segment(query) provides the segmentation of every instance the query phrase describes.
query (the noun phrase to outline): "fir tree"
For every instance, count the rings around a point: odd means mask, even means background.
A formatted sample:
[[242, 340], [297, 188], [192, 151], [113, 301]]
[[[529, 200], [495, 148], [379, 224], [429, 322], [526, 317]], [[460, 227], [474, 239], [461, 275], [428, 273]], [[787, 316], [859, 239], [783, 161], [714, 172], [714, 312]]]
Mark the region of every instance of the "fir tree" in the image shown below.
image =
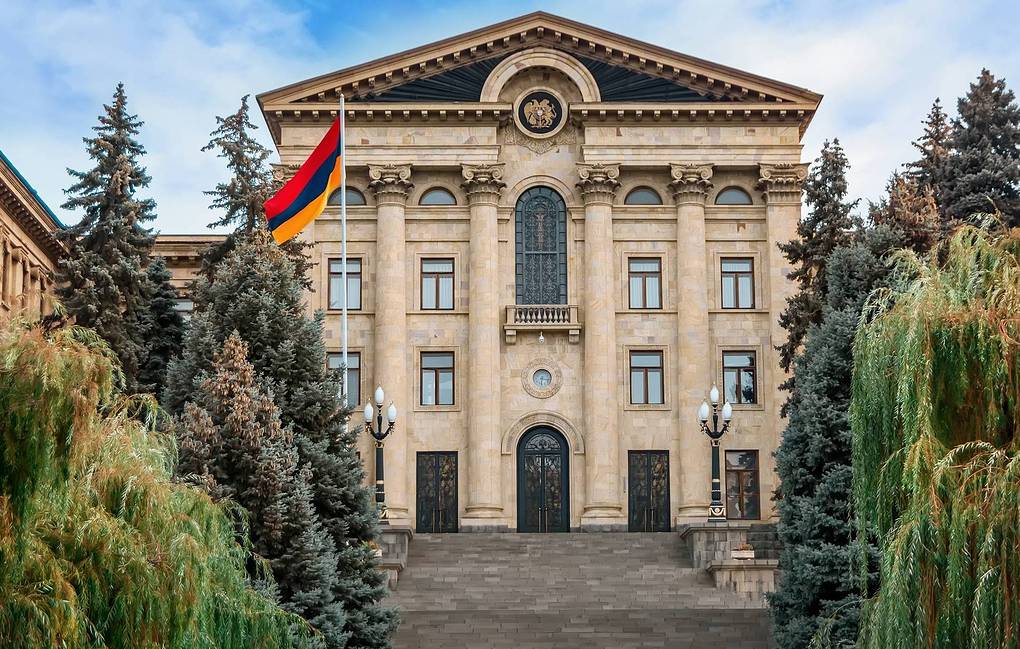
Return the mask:
[[235, 333], [227, 339], [221, 351], [215, 354], [211, 373], [203, 380], [195, 401], [187, 403], [181, 422], [181, 469], [192, 481], [206, 488], [217, 499], [228, 498], [240, 504], [248, 513], [249, 523], [241, 529], [249, 534], [254, 551], [268, 560], [275, 578], [282, 608], [306, 618], [323, 636], [326, 648], [343, 649], [349, 634], [344, 632], [343, 606], [337, 599], [336, 549], [332, 537], [325, 534], [314, 505], [311, 470], [299, 467], [299, 455], [290, 430], [281, 427], [279, 413], [270, 395], [258, 384], [252, 365], [247, 361], [247, 347]]
[[302, 286], [291, 259], [275, 245], [267, 232], [259, 230], [242, 240], [217, 266], [212, 280], [201, 278], [197, 281], [196, 309], [188, 329], [184, 351], [170, 366], [164, 403], [171, 411], [180, 412], [186, 402], [195, 400], [203, 375], [210, 371], [210, 359], [235, 329], [249, 347], [249, 358], [260, 380], [272, 391], [283, 424], [293, 431], [302, 465], [311, 467], [315, 509], [339, 553], [337, 597], [344, 603], [347, 619], [345, 630], [351, 634], [350, 647], [387, 647], [397, 619], [394, 612], [379, 605], [385, 594], [384, 576], [374, 566], [372, 543], [378, 536], [376, 513], [356, 450], [354, 431], [342, 432], [351, 411], [339, 400], [339, 379], [327, 369], [322, 338], [323, 314], [307, 317]]
[[162, 392], [168, 366], [171, 359], [181, 352], [185, 324], [182, 316], [176, 309], [177, 294], [170, 282], [171, 276], [162, 257], [154, 257], [147, 268], [147, 281], [149, 292], [141, 322], [144, 339], [146, 343], [144, 361], [140, 369], [138, 382], [141, 390], [157, 395]]
[[916, 182], [921, 191], [930, 190], [937, 204], [942, 206], [942, 178], [950, 152], [950, 138], [952, 134], [952, 127], [947, 116], [942, 107], [940, 99], [936, 98], [926, 119], [922, 136], [911, 144], [922, 154], [918, 160], [904, 165], [907, 169], [907, 175]]
[[887, 185], [887, 195], [878, 202], [869, 205], [869, 217], [873, 224], [888, 227], [896, 238], [899, 247], [923, 252], [928, 250], [940, 240], [945, 232], [934, 194], [933, 188], [921, 184], [912, 177], [894, 174]]
[[848, 190], [847, 175], [849, 163], [837, 138], [830, 142], [826, 141], [805, 182], [805, 201], [811, 208], [809, 214], [798, 223], [798, 239], [779, 246], [784, 255], [795, 265], [795, 269], [788, 277], [798, 285], [798, 292], [789, 298], [786, 310], [780, 315], [780, 323], [788, 332], [787, 341], [778, 347], [781, 365], [785, 370], [790, 370], [809, 326], [819, 322], [827, 284], [826, 262], [833, 249], [850, 241], [856, 221], [851, 213], [858, 201], [846, 202]]
[[961, 221], [975, 221], [975, 215], [999, 212], [1008, 226], [1020, 226], [1020, 110], [1012, 91], [1008, 90], [1003, 79], [996, 79], [987, 69], [983, 69], [976, 83], [972, 83], [966, 96], [958, 100], [958, 117], [954, 120], [952, 136], [950, 140], [951, 154], [947, 160], [942, 175], [941, 198], [948, 217]]
[[69, 315], [76, 323], [93, 329], [108, 342], [119, 358], [128, 392], [137, 392], [139, 372], [145, 357], [144, 314], [149, 288], [145, 269], [154, 239], [144, 224], [154, 218], [155, 201], [138, 196], [138, 192], [148, 186], [150, 179], [140, 161], [145, 152], [136, 139], [142, 121], [127, 112], [127, 99], [123, 84], [118, 84], [111, 105], [105, 105], [93, 138], [83, 138], [88, 152], [96, 166], [87, 171], [67, 170], [76, 181], [66, 192], [69, 198], [62, 207], [82, 213], [81, 221], [58, 234], [69, 250], [59, 262], [57, 272], [58, 293]]
[[[222, 243], [211, 246], [202, 256], [202, 273], [211, 278], [215, 265], [237, 245], [239, 239], [266, 228], [265, 214], [263, 205], [280, 187], [269, 166], [270, 151], [255, 138], [254, 133], [258, 127], [249, 120], [248, 95], [244, 95], [238, 111], [226, 117], [216, 117], [217, 127], [211, 134], [211, 139], [201, 151], [216, 151], [218, 157], [223, 158], [231, 175], [229, 181], [218, 183], [214, 189], [204, 192], [213, 198], [210, 209], [222, 210], [223, 215], [209, 224], [210, 228], [232, 226], [233, 230]], [[311, 267], [304, 252], [307, 245], [295, 238], [282, 246], [294, 262], [305, 287], [310, 286], [306, 275]]]

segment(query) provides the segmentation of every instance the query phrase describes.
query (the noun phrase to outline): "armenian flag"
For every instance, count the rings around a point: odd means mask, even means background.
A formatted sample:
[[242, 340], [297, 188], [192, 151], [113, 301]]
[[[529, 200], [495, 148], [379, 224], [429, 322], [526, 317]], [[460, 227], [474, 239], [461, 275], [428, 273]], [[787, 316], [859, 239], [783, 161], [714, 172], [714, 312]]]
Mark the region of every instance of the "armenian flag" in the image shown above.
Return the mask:
[[309, 223], [322, 213], [332, 192], [341, 187], [343, 171], [341, 123], [339, 117], [333, 123], [323, 139], [293, 177], [271, 198], [264, 203], [268, 227], [277, 243], [281, 245], [296, 235]]

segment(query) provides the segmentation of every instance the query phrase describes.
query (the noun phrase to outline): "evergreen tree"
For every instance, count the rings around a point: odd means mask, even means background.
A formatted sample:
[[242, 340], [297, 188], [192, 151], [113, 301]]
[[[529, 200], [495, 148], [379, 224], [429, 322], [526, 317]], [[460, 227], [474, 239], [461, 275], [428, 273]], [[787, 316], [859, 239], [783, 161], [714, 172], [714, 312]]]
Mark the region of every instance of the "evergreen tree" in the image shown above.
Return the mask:
[[[210, 209], [223, 210], [223, 216], [209, 224], [209, 228], [233, 226], [233, 230], [222, 243], [213, 245], [202, 255], [202, 273], [211, 278], [215, 265], [237, 245], [238, 240], [267, 227], [263, 205], [280, 187], [269, 166], [270, 151], [253, 136], [258, 127], [249, 120], [248, 95], [244, 95], [238, 111], [226, 117], [216, 117], [217, 127], [211, 134], [211, 139], [201, 151], [217, 151], [217, 156], [224, 159], [231, 174], [230, 181], [218, 183], [214, 189], [204, 192], [213, 198]], [[283, 245], [283, 249], [290, 255], [304, 286], [308, 287], [307, 273], [311, 266], [305, 255], [306, 244], [295, 238]]]
[[125, 379], [125, 388], [129, 393], [139, 391], [138, 376], [145, 357], [144, 311], [149, 288], [145, 269], [154, 239], [144, 224], [154, 218], [154, 200], [139, 197], [138, 192], [148, 186], [150, 179], [139, 160], [145, 151], [135, 138], [143, 122], [127, 112], [127, 99], [123, 84], [118, 84], [111, 105], [105, 105], [93, 138], [83, 138], [88, 152], [96, 166], [87, 171], [67, 170], [76, 181], [66, 192], [69, 197], [63, 208], [82, 212], [82, 220], [58, 234], [69, 252], [59, 262], [56, 274], [58, 293], [69, 315], [77, 324], [94, 329], [117, 354]]
[[203, 375], [210, 371], [212, 356], [235, 329], [249, 347], [249, 358], [260, 380], [271, 390], [283, 424], [292, 429], [302, 465], [311, 467], [315, 510], [338, 552], [337, 572], [339, 577], [336, 595], [344, 604], [351, 647], [387, 647], [396, 622], [396, 613], [379, 605], [385, 594], [384, 576], [374, 567], [374, 552], [370, 544], [378, 537], [377, 516], [356, 450], [354, 431], [342, 432], [351, 412], [339, 399], [339, 378], [327, 369], [322, 338], [323, 314], [307, 317], [302, 286], [290, 257], [277, 247], [267, 232], [262, 229], [245, 238], [217, 265], [212, 280], [200, 277], [195, 291], [196, 309], [188, 329], [184, 352], [170, 367], [163, 405], [173, 412], [181, 412], [186, 402], [195, 400]]
[[788, 332], [787, 341], [778, 347], [781, 365], [785, 370], [790, 370], [809, 326], [820, 320], [827, 285], [826, 262], [833, 249], [850, 241], [856, 221], [851, 213], [858, 201], [847, 202], [848, 185], [846, 175], [850, 165], [837, 138], [830, 142], [826, 141], [805, 182], [805, 201], [811, 208], [810, 213], [797, 224], [798, 239], [778, 246], [796, 268], [788, 277], [798, 285], [798, 292], [789, 298], [786, 310], [780, 315], [780, 322]]
[[1020, 226], [1020, 110], [1012, 91], [1008, 90], [1003, 79], [996, 79], [987, 69], [983, 69], [976, 83], [972, 83], [966, 96], [958, 100], [958, 115], [953, 124], [953, 133], [950, 139], [951, 154], [947, 160], [942, 175], [942, 187], [940, 191], [943, 207], [949, 217], [961, 221], [972, 220], [979, 214], [999, 212], [1008, 226]]
[[181, 352], [185, 324], [182, 316], [176, 309], [176, 292], [170, 282], [171, 276], [162, 257], [154, 257], [147, 268], [147, 281], [149, 292], [142, 319], [143, 338], [146, 342], [144, 361], [140, 369], [138, 381], [141, 390], [159, 395], [162, 391], [168, 365], [171, 359]]
[[922, 155], [918, 160], [904, 165], [907, 169], [907, 175], [914, 180], [922, 191], [930, 190], [937, 204], [942, 205], [941, 191], [945, 166], [950, 154], [950, 138], [952, 134], [952, 128], [947, 115], [943, 109], [939, 98], [936, 98], [924, 123], [924, 131], [921, 137], [911, 143]]
[[347, 642], [342, 604], [337, 600], [336, 548], [332, 537], [325, 534], [313, 502], [310, 469], [301, 468], [292, 433], [280, 425], [279, 412], [269, 394], [258, 384], [252, 365], [247, 361], [247, 346], [234, 333], [214, 357], [211, 372], [202, 382], [195, 401], [187, 403], [181, 422], [181, 470], [217, 498], [229, 498], [244, 507], [249, 517], [247, 530], [254, 551], [268, 560], [275, 578], [282, 607], [307, 619], [323, 636], [327, 649], [343, 649]]
[[939, 241], [945, 231], [932, 188], [924, 186], [912, 177], [894, 174], [887, 185], [887, 195], [877, 203], [872, 203], [869, 207], [869, 216], [872, 224], [888, 227], [897, 240], [899, 248], [908, 248], [921, 252], [927, 251]]

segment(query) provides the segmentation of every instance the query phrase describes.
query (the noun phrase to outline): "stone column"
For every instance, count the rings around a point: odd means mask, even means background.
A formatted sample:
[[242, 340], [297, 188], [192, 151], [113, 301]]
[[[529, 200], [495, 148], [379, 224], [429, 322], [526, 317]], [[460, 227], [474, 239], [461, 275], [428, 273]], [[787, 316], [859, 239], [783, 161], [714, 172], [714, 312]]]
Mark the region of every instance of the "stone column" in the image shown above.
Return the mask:
[[761, 448], [759, 455], [763, 511], [772, 502], [769, 497], [778, 485], [775, 478], [773, 454], [785, 425], [781, 413], [781, 407], [787, 396], [786, 392], [779, 387], [789, 376], [779, 366], [779, 357], [775, 347], [786, 341], [787, 332], [779, 322], [780, 315], [786, 308], [788, 299], [797, 289], [788, 276], [793, 267], [777, 246], [798, 238], [797, 227], [801, 217], [802, 185], [808, 173], [808, 164], [761, 164], [758, 188], [763, 191], [766, 202], [767, 252], [764, 262], [769, 274], [764, 279], [768, 291], [765, 303], [769, 307], [770, 343], [763, 351], [766, 357], [758, 364], [771, 369], [771, 376], [765, 375], [762, 379], [763, 396], [767, 398], [769, 418], [774, 434], [765, 438], [773, 441], [771, 446]]
[[621, 496], [621, 477], [619, 456], [618, 391], [620, 383], [617, 360], [615, 299], [612, 206], [618, 182], [619, 165], [579, 164], [579, 186], [585, 205], [584, 331], [583, 392], [586, 480], [585, 503], [581, 523], [584, 528], [620, 527], [625, 524]]
[[497, 209], [500, 190], [506, 185], [502, 181], [503, 167], [499, 165], [462, 165], [464, 186], [470, 206], [469, 279], [468, 388], [467, 406], [468, 424], [467, 451], [467, 504], [462, 526], [480, 528], [505, 527], [501, 482], [500, 417], [501, 395], [500, 372], [500, 317], [498, 261], [498, 230]]
[[705, 204], [708, 191], [712, 188], [713, 165], [671, 164], [671, 187], [677, 210], [677, 239], [678, 339], [677, 362], [679, 435], [674, 448], [679, 467], [680, 487], [678, 516], [681, 522], [701, 521], [707, 518], [711, 487], [710, 440], [700, 430], [697, 414], [698, 408], [707, 395], [712, 382], [711, 347], [708, 307], [708, 274], [706, 264], [706, 239]]
[[26, 312], [32, 318], [38, 318], [41, 314], [40, 304], [41, 298], [41, 269], [33, 266], [28, 269], [28, 290], [26, 290]]
[[25, 256], [21, 250], [16, 249], [12, 252], [11, 263], [11, 274], [9, 288], [9, 302], [12, 309], [17, 310], [21, 309], [24, 304], [22, 297], [24, 282]]
[[385, 494], [389, 520], [395, 524], [409, 524], [407, 477], [409, 472], [407, 462], [407, 442], [413, 406], [411, 399], [408, 379], [410, 368], [406, 320], [405, 273], [405, 205], [409, 189], [414, 186], [410, 183], [411, 165], [369, 165], [370, 187], [374, 191], [377, 205], [377, 220], [375, 270], [375, 317], [374, 360], [375, 382], [367, 387], [367, 398], [371, 398], [376, 386], [382, 386], [386, 395], [384, 407], [392, 400], [399, 412], [396, 428], [385, 442]]

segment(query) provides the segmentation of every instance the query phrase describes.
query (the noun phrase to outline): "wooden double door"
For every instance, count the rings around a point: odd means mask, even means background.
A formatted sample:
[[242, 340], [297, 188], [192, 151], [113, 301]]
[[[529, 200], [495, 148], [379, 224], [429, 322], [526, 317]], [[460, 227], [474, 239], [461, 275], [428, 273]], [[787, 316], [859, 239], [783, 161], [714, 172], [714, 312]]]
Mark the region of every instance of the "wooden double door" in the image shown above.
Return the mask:
[[647, 532], [666, 532], [670, 530], [669, 486], [669, 460], [667, 451], [628, 451], [628, 526], [630, 531]]
[[458, 531], [458, 469], [456, 452], [418, 452], [416, 465], [416, 531], [420, 533], [449, 533]]

